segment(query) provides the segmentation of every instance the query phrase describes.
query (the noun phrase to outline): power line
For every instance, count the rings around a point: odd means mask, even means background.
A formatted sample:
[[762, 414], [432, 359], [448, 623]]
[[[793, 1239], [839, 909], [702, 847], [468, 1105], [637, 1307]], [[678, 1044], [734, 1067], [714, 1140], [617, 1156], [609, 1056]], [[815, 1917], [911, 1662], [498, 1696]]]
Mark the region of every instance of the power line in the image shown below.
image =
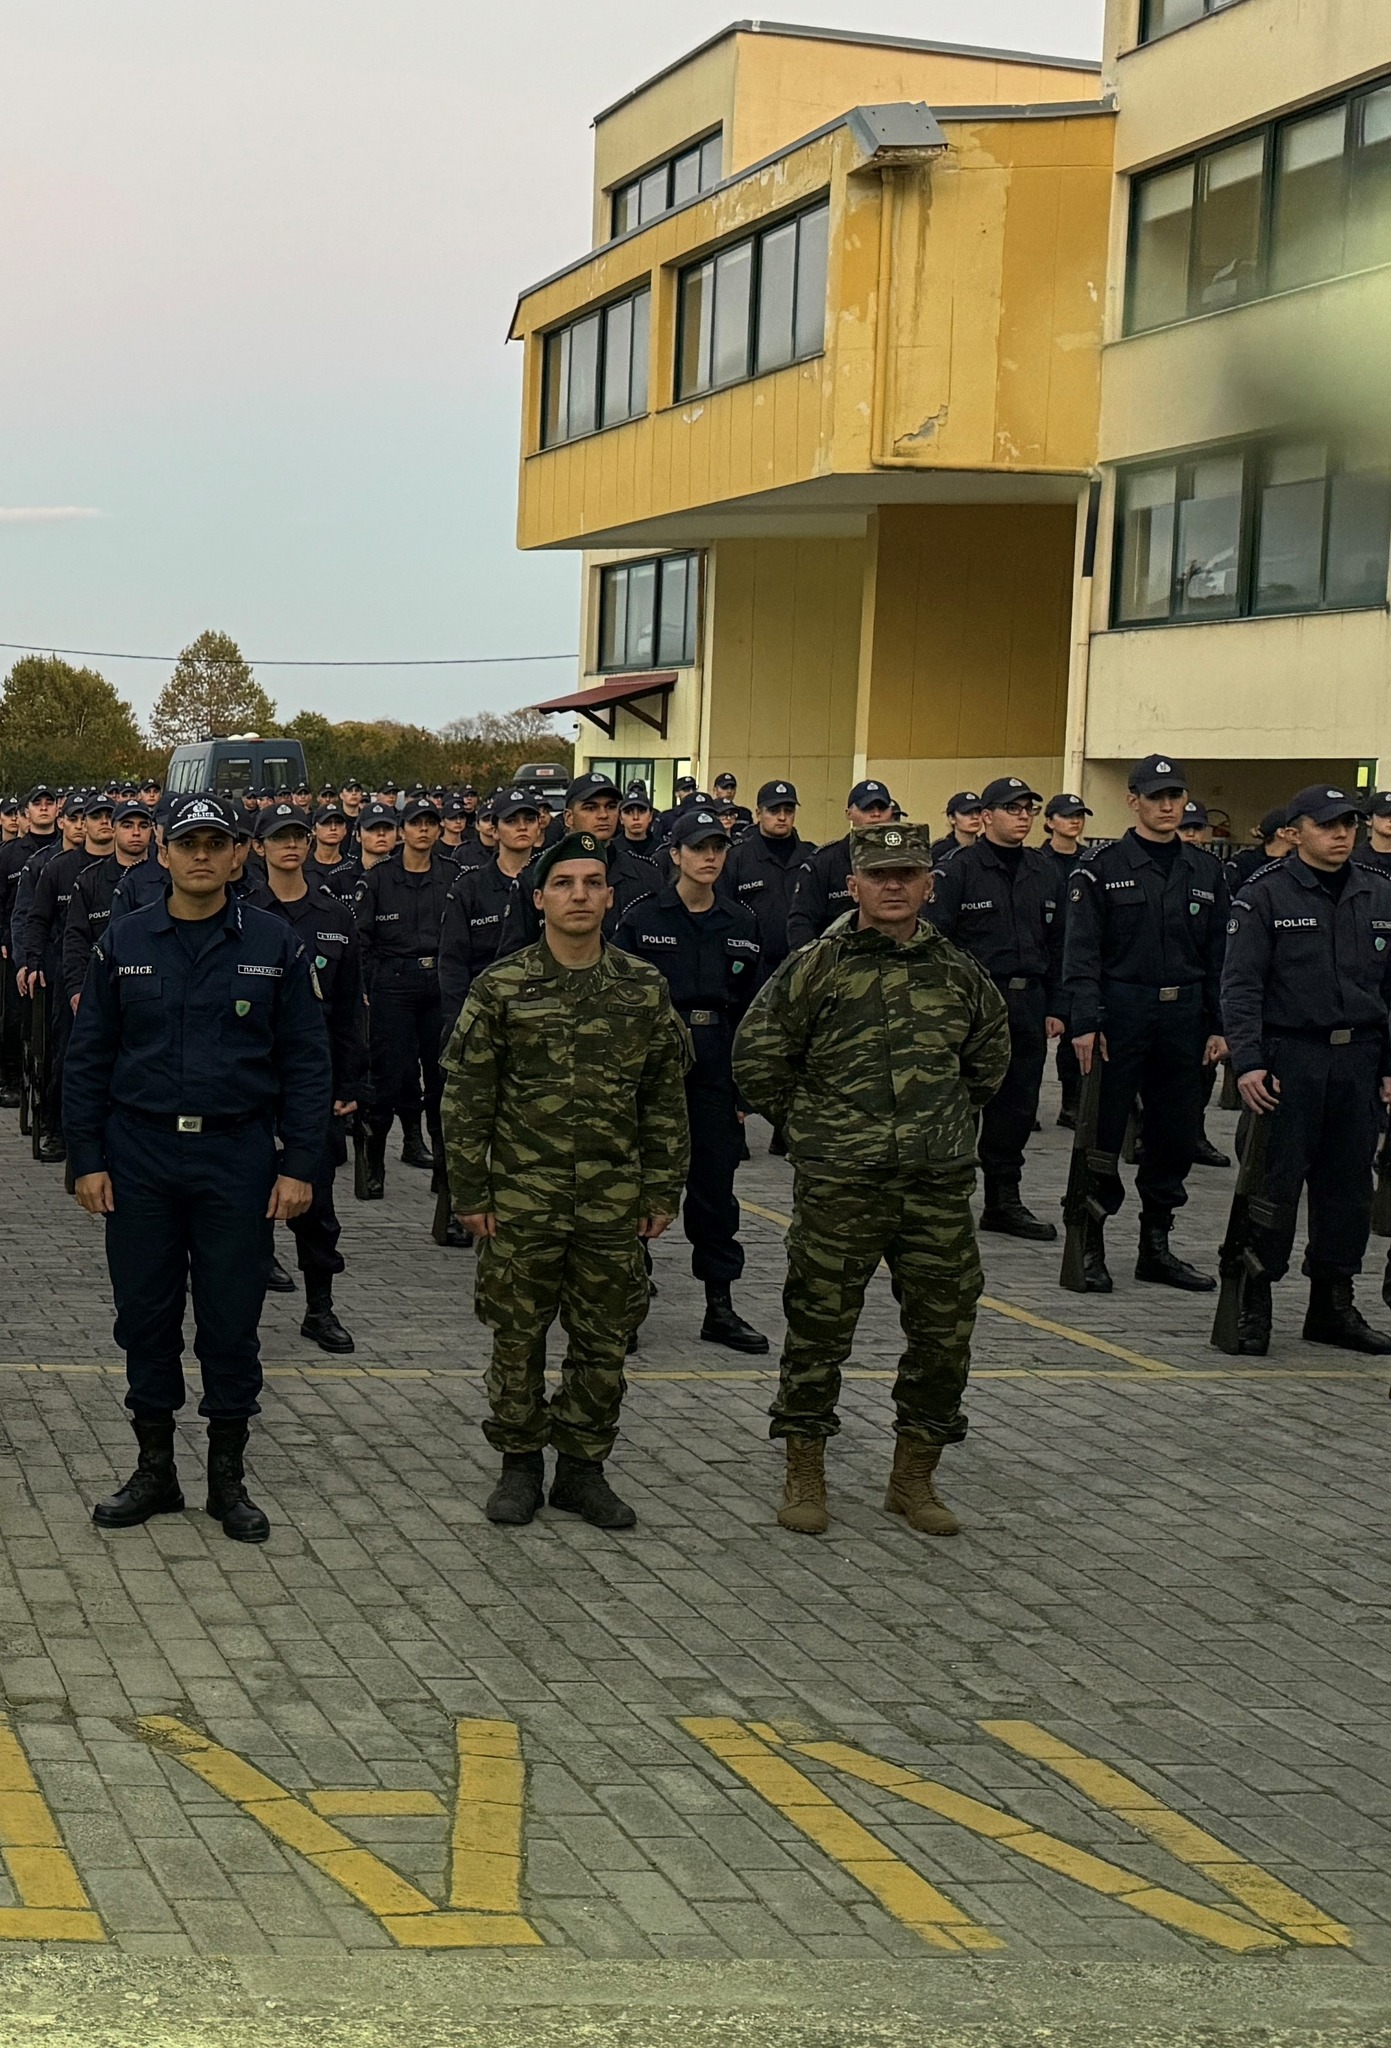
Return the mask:
[[[559, 654], [508, 654], [499, 656], [344, 660], [315, 659], [299, 660], [244, 657], [249, 666], [264, 668], [426, 668], [560, 662], [574, 662], [578, 657], [573, 653]], [[80, 658], [167, 663], [176, 663], [181, 656], [43, 646], [32, 643], [11, 643], [0, 641], [0, 649], [39, 654], [73, 656]]]

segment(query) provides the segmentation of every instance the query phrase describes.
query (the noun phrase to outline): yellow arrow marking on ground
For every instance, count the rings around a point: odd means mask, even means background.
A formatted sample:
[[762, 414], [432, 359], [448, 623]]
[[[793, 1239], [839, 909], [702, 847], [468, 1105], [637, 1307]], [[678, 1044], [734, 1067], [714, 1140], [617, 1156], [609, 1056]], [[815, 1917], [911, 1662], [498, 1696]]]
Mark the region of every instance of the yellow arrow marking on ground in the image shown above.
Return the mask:
[[507, 1722], [476, 1719], [457, 1722], [458, 1790], [452, 1833], [450, 1903], [455, 1909], [506, 1914], [519, 1913], [525, 1771], [517, 1726]]
[[1197, 1904], [1109, 1861], [1048, 1834], [1004, 1811], [849, 1745], [837, 1742], [800, 1742], [792, 1746], [799, 1753], [881, 1789], [995, 1842], [999, 1846], [1067, 1877], [1146, 1916], [1239, 1954], [1280, 1948], [1284, 1944], [1277, 1933], [1253, 1926], [1218, 1908]]
[[1111, 1766], [1092, 1759], [1028, 1721], [982, 1721], [982, 1730], [1022, 1755], [1047, 1766], [1081, 1790], [1096, 1805], [1120, 1817], [1300, 1945], [1352, 1947], [1350, 1931], [1260, 1867], [1243, 1858], [1207, 1832], [1182, 1817]]
[[758, 1735], [730, 1718], [683, 1718], [680, 1725], [871, 1893], [896, 1920], [914, 1930], [927, 1944], [943, 1950], [980, 1952], [1004, 1947], [1000, 1938], [976, 1922], [886, 1847]]
[[0, 1940], [106, 1942], [106, 1933], [88, 1898], [23, 1749], [9, 1723], [0, 1716], [0, 1853], [21, 1905], [0, 1909]]
[[[400, 1947], [427, 1948], [540, 1945], [542, 1937], [516, 1910], [443, 1910], [374, 1854], [361, 1848], [313, 1807], [243, 1759], [172, 1717], [142, 1718], [137, 1724], [144, 1739], [177, 1759], [271, 1834], [337, 1883], [373, 1914]], [[455, 1869], [471, 1837], [456, 1817]], [[460, 1723], [460, 1749], [462, 1754], [465, 1728], [496, 1728], [500, 1723]]]

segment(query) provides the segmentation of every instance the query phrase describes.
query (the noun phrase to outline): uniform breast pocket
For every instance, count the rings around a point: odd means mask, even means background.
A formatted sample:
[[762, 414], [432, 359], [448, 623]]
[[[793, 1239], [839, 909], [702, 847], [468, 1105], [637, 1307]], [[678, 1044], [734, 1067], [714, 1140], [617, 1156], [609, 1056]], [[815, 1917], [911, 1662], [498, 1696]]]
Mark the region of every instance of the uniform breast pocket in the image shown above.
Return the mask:
[[128, 1045], [142, 1049], [154, 1047], [164, 1042], [168, 1029], [168, 1014], [163, 1002], [162, 977], [153, 975], [121, 976], [119, 983], [123, 1038]]
[[509, 1064], [519, 1077], [536, 1080], [554, 1076], [565, 1055], [566, 1015], [564, 1006], [557, 1001], [515, 1001], [508, 1005], [508, 1030]]

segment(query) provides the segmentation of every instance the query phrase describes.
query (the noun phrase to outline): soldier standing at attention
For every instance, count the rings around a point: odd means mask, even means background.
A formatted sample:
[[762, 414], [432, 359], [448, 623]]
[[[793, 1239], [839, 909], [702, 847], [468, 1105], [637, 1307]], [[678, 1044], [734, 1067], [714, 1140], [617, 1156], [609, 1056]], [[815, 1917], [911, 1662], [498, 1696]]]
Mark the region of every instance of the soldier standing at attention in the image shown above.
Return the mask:
[[[660, 974], [603, 941], [602, 927], [612, 899], [605, 845], [590, 832], [574, 832], [544, 852], [536, 862], [534, 897], [543, 924], [542, 937], [494, 966], [473, 985], [446, 1053], [444, 1113], [450, 1185], [458, 1214], [479, 1243], [476, 1310], [495, 1335], [486, 1388], [492, 1412], [483, 1433], [504, 1458], [501, 1478], [485, 1506], [490, 1521], [518, 1525], [531, 1521], [544, 1496], [544, 1449], [558, 1453], [549, 1503], [606, 1529], [631, 1528], [636, 1512], [615, 1495], [603, 1472], [618, 1431], [627, 1338], [647, 1314], [648, 1288], [641, 1243], [661, 1236], [676, 1212], [690, 1156], [683, 1076], [690, 1048]], [[559, 1389], [546, 1400], [546, 1333], [558, 1317], [568, 1341]]]
[[923, 920], [932, 864], [924, 832], [896, 823], [853, 833], [852, 910], [818, 941], [793, 954], [754, 1000], [735, 1041], [734, 1077], [749, 1103], [785, 1129], [796, 1178], [784, 1298], [787, 1327], [770, 1433], [787, 1443], [787, 1477], [778, 1522], [802, 1534], [827, 1528], [824, 1443], [840, 1429], [835, 1405], [869, 1282], [882, 1258], [890, 1269], [906, 1342], [893, 1392], [898, 1438], [885, 1506], [922, 1533], [951, 1534], [960, 1526], [936, 1493], [933, 1477], [944, 1446], [964, 1439], [968, 1424], [961, 1407], [982, 1276], [971, 1211], [976, 1161], [976, 1117], [1005, 1078], [1010, 1060], [1009, 1011], [989, 975]]
[[937, 871], [926, 914], [933, 926], [979, 962], [1004, 997], [1010, 1020], [1011, 1058], [1005, 1081], [981, 1114], [980, 1155], [985, 1186], [981, 1228], [1035, 1242], [1054, 1242], [1058, 1231], [1027, 1208], [1020, 1195], [1025, 1148], [1034, 1128], [1048, 1043], [1062, 1034], [1061, 957], [1056, 865], [1042, 851], [1025, 847], [1041, 799], [1021, 777], [1005, 776], [992, 781], [981, 795], [984, 832], [972, 845], [957, 849]]
[[716, 893], [730, 841], [715, 812], [698, 807], [678, 815], [665, 853], [674, 871], [672, 881], [655, 896], [636, 904], [619, 922], [613, 943], [655, 967], [667, 981], [673, 1006], [691, 1034], [695, 1057], [685, 1079], [692, 1147], [682, 1212], [683, 1228], [692, 1248], [692, 1273], [704, 1286], [707, 1303], [700, 1338], [743, 1353], [766, 1354], [769, 1340], [735, 1311], [730, 1292], [745, 1268], [734, 1179], [744, 1150], [739, 1102], [730, 1064], [734, 1034], [760, 981], [760, 947], [753, 913]]
[[[1219, 996], [1227, 902], [1223, 874], [1212, 856], [1177, 837], [1186, 795], [1184, 768], [1167, 757], [1153, 755], [1136, 764], [1129, 774], [1129, 804], [1136, 821], [1120, 840], [1098, 850], [1072, 872], [1064, 944], [1064, 996], [1082, 1075], [1102, 1060], [1096, 1152], [1105, 1163], [1094, 1170], [1097, 1200], [1111, 1217], [1125, 1200], [1118, 1162], [1136, 1095], [1142, 1103], [1144, 1150], [1136, 1175], [1142, 1210], [1135, 1278], [1192, 1292], [1212, 1291], [1215, 1282], [1172, 1253], [1169, 1239], [1175, 1212], [1183, 1205], [1201, 1125], [1203, 1067], [1225, 1056]], [[1105, 1263], [1104, 1224], [1089, 1220], [1084, 1258], [1087, 1291], [1109, 1293], [1113, 1284]]]
[[717, 890], [723, 898], [738, 902], [754, 913], [762, 953], [761, 964], [765, 977], [787, 957], [789, 914], [801, 866], [816, 851], [796, 830], [798, 798], [795, 786], [785, 779], [766, 783], [758, 790], [755, 826], [730, 850]]
[[892, 818], [895, 806], [887, 785], [869, 778], [856, 784], [849, 793], [845, 812], [852, 830], [843, 838], [824, 845], [800, 864], [795, 881], [787, 929], [787, 950], [793, 950], [822, 935], [833, 921], [853, 908], [850, 884], [852, 835], [856, 830]]
[[[659, 891], [663, 875], [654, 860], [631, 852], [619, 828], [621, 798], [615, 783], [604, 773], [592, 770], [572, 779], [566, 790], [562, 837], [587, 831], [606, 849], [611, 895], [604, 931], [605, 938], [611, 938], [621, 916], [635, 903]], [[540, 916], [528, 891], [519, 888], [509, 895], [498, 949], [499, 957], [536, 942], [540, 935]], [[559, 838], [544, 850], [551, 851]]]
[[939, 866], [956, 851], [974, 844], [985, 831], [981, 795], [972, 791], [955, 792], [946, 805], [947, 833], [932, 844], [931, 851], [934, 865]]
[[230, 894], [238, 827], [230, 805], [208, 794], [187, 799], [168, 824], [165, 849], [171, 884], [167, 898], [111, 921], [93, 953], [64, 1066], [65, 1117], [78, 1203], [106, 1221], [106, 1249], [116, 1309], [115, 1338], [126, 1354], [128, 1406], [141, 1454], [133, 1477], [93, 1510], [101, 1527], [128, 1527], [184, 1508], [174, 1461], [174, 1416], [185, 1400], [182, 1325], [190, 1280], [209, 1440], [207, 1510], [235, 1541], [264, 1542], [269, 1518], [246, 1496], [243, 1459], [262, 1384], [258, 1331], [272, 1252], [273, 1225], [307, 1210], [330, 1109], [331, 1073], [327, 1035], [302, 948], [282, 922]]
[[153, 851], [153, 813], [144, 803], [131, 800], [118, 803], [113, 816], [114, 851], [81, 871], [77, 876], [63, 930], [62, 955], [63, 986], [71, 1009], [76, 1010], [93, 948], [111, 917], [115, 889], [129, 869], [143, 868], [153, 890], [156, 881], [161, 894], [167, 878]]
[[[370, 1016], [370, 1108], [368, 1114], [368, 1160], [372, 1186], [384, 1186], [386, 1144], [395, 1113], [401, 1113], [404, 1131], [403, 1162], [438, 1166], [444, 1156], [439, 1107], [444, 1079], [440, 1068], [441, 1010], [438, 958], [443, 911], [455, 868], [435, 853], [440, 834], [439, 816], [426, 798], [418, 798], [402, 811], [402, 852], [375, 865], [362, 879], [354, 900]], [[415, 1100], [421, 1099], [432, 1151], [426, 1153], [420, 1139]]]
[[1378, 1356], [1391, 1355], [1391, 1338], [1369, 1326], [1354, 1304], [1354, 1284], [1366, 1249], [1371, 1223], [1372, 1160], [1384, 1108], [1391, 1100], [1391, 881], [1351, 860], [1360, 813], [1359, 799], [1336, 787], [1314, 786], [1298, 792], [1287, 811], [1294, 842], [1290, 856], [1250, 877], [1233, 901], [1222, 981], [1222, 1006], [1238, 1088], [1248, 1111], [1270, 1119], [1262, 1185], [1250, 1204], [1254, 1241], [1262, 1273], [1248, 1285], [1241, 1352], [1263, 1356], [1271, 1331], [1271, 1285], [1287, 1272], [1302, 1191], [1308, 1196], [1308, 1244], [1303, 1267], [1311, 1287], [1302, 1336], [1308, 1341]]

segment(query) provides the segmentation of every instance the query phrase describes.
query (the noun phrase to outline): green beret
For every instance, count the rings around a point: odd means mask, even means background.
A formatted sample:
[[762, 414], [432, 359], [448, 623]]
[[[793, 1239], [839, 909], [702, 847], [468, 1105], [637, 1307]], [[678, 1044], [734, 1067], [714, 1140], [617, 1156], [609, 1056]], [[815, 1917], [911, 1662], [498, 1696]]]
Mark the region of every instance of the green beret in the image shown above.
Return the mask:
[[535, 888], [543, 887], [552, 869], [560, 862], [587, 860], [598, 862], [607, 867], [610, 861], [609, 846], [588, 831], [573, 831], [541, 854], [534, 865], [533, 878]]
[[932, 865], [929, 839], [920, 827], [902, 822], [856, 828], [851, 834], [850, 857], [852, 870], [858, 873], [879, 868], [915, 868], [930, 869]]

